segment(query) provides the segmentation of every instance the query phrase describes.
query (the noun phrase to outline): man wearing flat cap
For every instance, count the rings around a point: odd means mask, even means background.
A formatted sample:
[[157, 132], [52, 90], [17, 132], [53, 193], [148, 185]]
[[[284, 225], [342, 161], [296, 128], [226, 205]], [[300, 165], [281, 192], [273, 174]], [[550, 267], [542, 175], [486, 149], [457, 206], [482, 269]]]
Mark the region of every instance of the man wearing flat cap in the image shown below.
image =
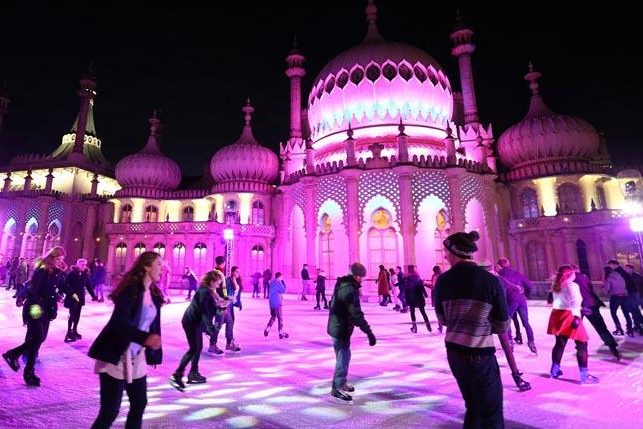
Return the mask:
[[509, 320], [505, 295], [497, 278], [471, 260], [474, 252], [478, 250], [475, 242], [480, 238], [476, 230], [468, 233], [460, 232], [448, 236], [443, 242], [446, 249], [446, 258], [452, 267], [439, 276], [436, 285], [436, 303], [435, 308], [438, 319], [446, 328], [445, 341], [449, 365], [463, 397], [466, 409], [463, 428], [504, 428], [502, 383], [495, 353], [493, 335], [505, 332], [509, 326]]
[[360, 262], [354, 262], [350, 268], [350, 275], [338, 278], [330, 304], [327, 332], [332, 337], [336, 360], [336, 365], [332, 385], [331, 396], [334, 401], [352, 405], [352, 397], [349, 393], [354, 392], [355, 387], [347, 383], [348, 369], [351, 357], [350, 340], [355, 326], [357, 326], [367, 335], [370, 347], [376, 345], [376, 339], [361, 309], [359, 294], [361, 283], [366, 274], [366, 269]]

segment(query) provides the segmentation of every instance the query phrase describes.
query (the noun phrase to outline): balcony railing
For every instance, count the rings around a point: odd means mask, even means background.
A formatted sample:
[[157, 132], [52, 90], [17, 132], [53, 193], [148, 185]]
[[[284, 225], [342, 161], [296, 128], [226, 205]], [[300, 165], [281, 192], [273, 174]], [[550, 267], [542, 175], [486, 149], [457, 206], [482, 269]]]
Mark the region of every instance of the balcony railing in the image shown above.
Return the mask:
[[622, 224], [625, 220], [625, 217], [620, 210], [597, 210], [593, 212], [569, 214], [560, 214], [553, 216], [541, 216], [534, 218], [519, 219], [510, 221], [510, 232], [516, 232], [546, 230], [567, 227], [584, 227], [600, 225], [608, 225], [613, 226]]
[[235, 236], [242, 236], [246, 235], [255, 236], [262, 236], [272, 238], [275, 234], [275, 230], [273, 226], [267, 225], [241, 224], [224, 224], [213, 221], [190, 221], [188, 222], [155, 222], [133, 223], [111, 223], [106, 225], [106, 233], [109, 234], [206, 234], [222, 234], [224, 229], [231, 228], [234, 230]]

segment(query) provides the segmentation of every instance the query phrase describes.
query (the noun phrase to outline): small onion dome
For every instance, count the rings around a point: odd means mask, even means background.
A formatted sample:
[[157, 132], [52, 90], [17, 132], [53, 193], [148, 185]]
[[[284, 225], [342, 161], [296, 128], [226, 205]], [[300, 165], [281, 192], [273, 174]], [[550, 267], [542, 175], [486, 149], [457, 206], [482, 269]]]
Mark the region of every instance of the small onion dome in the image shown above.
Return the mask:
[[[275, 181], [278, 175], [279, 162], [276, 154], [271, 150], [261, 145], [255, 138], [252, 132], [251, 121], [251, 115], [254, 110], [248, 99], [247, 104], [241, 109], [245, 114], [245, 125], [239, 140], [217, 151], [211, 159], [210, 170], [219, 190], [256, 190], [267, 189], [267, 185]], [[254, 187], [253, 183], [265, 186]]]
[[171, 159], [163, 155], [159, 148], [157, 139], [160, 133], [160, 121], [156, 117], [156, 111], [154, 117], [149, 119], [151, 132], [146, 145], [140, 152], [127, 156], [118, 162], [115, 172], [118, 183], [125, 188], [138, 188], [155, 189], [169, 191], [175, 190], [178, 186], [181, 180], [181, 170], [177, 163]]
[[591, 161], [598, 156], [600, 139], [599, 134], [593, 126], [585, 120], [571, 116], [557, 114], [548, 108], [538, 91], [538, 80], [542, 74], [533, 70], [533, 66], [529, 64], [529, 70], [524, 79], [530, 82], [529, 86], [532, 92], [529, 110], [525, 118], [505, 131], [498, 140], [498, 151], [502, 164], [517, 173], [521, 170], [520, 176], [542, 175], [559, 172], [570, 172], [588, 169]]

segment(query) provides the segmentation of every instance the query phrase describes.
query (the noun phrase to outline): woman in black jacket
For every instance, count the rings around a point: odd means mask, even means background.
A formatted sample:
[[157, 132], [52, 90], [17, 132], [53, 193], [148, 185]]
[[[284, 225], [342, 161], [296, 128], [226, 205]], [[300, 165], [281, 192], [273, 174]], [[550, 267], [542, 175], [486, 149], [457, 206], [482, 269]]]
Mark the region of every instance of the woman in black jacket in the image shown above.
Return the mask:
[[97, 299], [90, 282], [90, 275], [87, 266], [87, 260], [82, 258], [77, 260], [76, 265], [72, 267], [66, 278], [64, 289], [65, 296], [64, 303], [64, 307], [69, 308], [68, 330], [64, 340], [66, 342], [73, 342], [82, 338], [77, 329], [82, 308], [85, 304], [85, 291], [86, 289], [95, 301]]
[[183, 356], [179, 365], [169, 380], [170, 385], [183, 392], [185, 388], [182, 378], [187, 364], [191, 362], [191, 368], [187, 380], [188, 384], [206, 383], [206, 378], [199, 373], [198, 366], [201, 352], [203, 348], [203, 328], [209, 337], [214, 335], [215, 328], [212, 321], [217, 311], [217, 305], [215, 299], [215, 289], [223, 285], [225, 280], [224, 274], [216, 269], [204, 274], [200, 284], [182, 318], [182, 325], [187, 338], [189, 349]]
[[13, 371], [18, 371], [20, 366], [18, 360], [19, 356], [26, 352], [27, 360], [23, 374], [26, 384], [30, 386], [40, 386], [40, 378], [35, 375], [34, 366], [40, 347], [47, 335], [50, 321], [57, 317], [57, 290], [62, 284], [66, 267], [64, 262], [65, 252], [62, 247], [57, 246], [50, 250], [44, 258], [36, 263], [31, 282], [26, 291], [26, 298], [23, 308], [23, 321], [27, 328], [25, 342], [21, 345], [2, 354], [4, 359]]
[[405, 287], [406, 301], [410, 308], [410, 313], [412, 324], [411, 330], [413, 333], [417, 333], [417, 328], [415, 312], [416, 307], [420, 312], [426, 325], [428, 331], [432, 333], [432, 328], [425, 310], [425, 299], [428, 295], [425, 288], [424, 283], [416, 271], [414, 265], [408, 265], [407, 274], [404, 279]]
[[110, 296], [115, 305], [111, 317], [90, 348], [88, 355], [96, 360], [95, 372], [99, 374], [100, 384], [100, 411], [91, 428], [109, 428], [119, 413], [123, 390], [127, 392], [130, 405], [125, 428], [141, 428], [142, 416], [147, 403], [146, 365], [159, 365], [162, 360], [160, 317], [163, 295], [157, 284], [160, 279], [162, 268], [162, 259], [159, 253], [148, 251], [141, 254]]

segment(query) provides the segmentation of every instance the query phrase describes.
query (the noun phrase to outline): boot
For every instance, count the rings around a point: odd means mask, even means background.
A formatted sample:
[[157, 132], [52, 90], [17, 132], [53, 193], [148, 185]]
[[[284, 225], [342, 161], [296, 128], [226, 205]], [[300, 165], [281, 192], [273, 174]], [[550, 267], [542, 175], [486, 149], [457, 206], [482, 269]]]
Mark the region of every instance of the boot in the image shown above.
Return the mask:
[[550, 370], [550, 374], [552, 378], [559, 378], [563, 373], [561, 369], [560, 368], [560, 364], [552, 363], [551, 369]]
[[[323, 309], [328, 310], [329, 308], [327, 304], [325, 304], [323, 308]], [[641, 334], [642, 336], [643, 334], [643, 333]]]
[[398, 311], [401, 309], [400, 305], [398, 304], [394, 306], [393, 309], [393, 310]]
[[32, 368], [32, 370], [28, 371], [26, 369], [23, 375], [23, 376], [25, 383], [29, 386], [38, 387], [41, 385], [41, 381], [39, 377], [37, 377]]
[[9, 352], [7, 352], [2, 354], [3, 358], [14, 372], [18, 371], [20, 367], [20, 364], [18, 358], [14, 355]]
[[266, 327], [264, 331], [264, 337], [267, 337], [269, 333], [269, 327]]
[[191, 370], [189, 374], [188, 373], [187, 383], [190, 384], [201, 384], [206, 382], [206, 378], [199, 373], [198, 370]]
[[208, 348], [208, 349], [207, 353], [210, 355], [219, 355], [223, 354], [223, 351], [221, 349], [220, 350], [216, 344], [213, 345]]
[[522, 337], [520, 336], [516, 336], [514, 339], [516, 344], [522, 345], [523, 343]]
[[618, 361], [620, 361], [622, 356], [616, 345], [610, 347], [610, 350], [613, 355], [616, 359]]
[[626, 335], [630, 337], [634, 337], [634, 333], [632, 329], [630, 328], [626, 330]]
[[428, 332], [432, 333], [430, 332], [432, 332], [432, 328], [430, 322], [428, 322], [427, 320], [426, 325]]
[[595, 384], [599, 383], [599, 379], [596, 377], [588, 373], [588, 369], [586, 368], [579, 368], [580, 372], [580, 380], [581, 384]]
[[240, 348], [233, 339], [226, 347], [226, 350], [233, 352], [238, 352], [241, 350]]
[[412, 331], [410, 332], [417, 333], [417, 327], [416, 322], [412, 322], [412, 325], [410, 329]]
[[68, 331], [64, 339], [64, 342], [67, 343], [73, 342], [76, 341], [76, 337], [74, 336], [72, 331]]
[[77, 332], [77, 330], [73, 330], [73, 334], [76, 339], [79, 340], [77, 339], [82, 339], [82, 335]]
[[621, 327], [617, 327], [617, 329], [611, 333], [614, 335], [619, 336], [623, 336], [624, 334], [624, 333]]
[[533, 341], [529, 341], [528, 344], [528, 346], [531, 352], [537, 355], [537, 349], [534, 342]]
[[181, 392], [185, 391], [185, 385], [182, 380], [182, 374], [178, 373], [174, 373], [169, 379], [169, 384]]
[[313, 307], [314, 310], [321, 310], [321, 307], [319, 305], [315, 305], [317, 306]]
[[289, 338], [289, 334], [285, 332], [283, 332], [283, 331], [279, 333], [279, 338], [281, 339], [285, 339]]

